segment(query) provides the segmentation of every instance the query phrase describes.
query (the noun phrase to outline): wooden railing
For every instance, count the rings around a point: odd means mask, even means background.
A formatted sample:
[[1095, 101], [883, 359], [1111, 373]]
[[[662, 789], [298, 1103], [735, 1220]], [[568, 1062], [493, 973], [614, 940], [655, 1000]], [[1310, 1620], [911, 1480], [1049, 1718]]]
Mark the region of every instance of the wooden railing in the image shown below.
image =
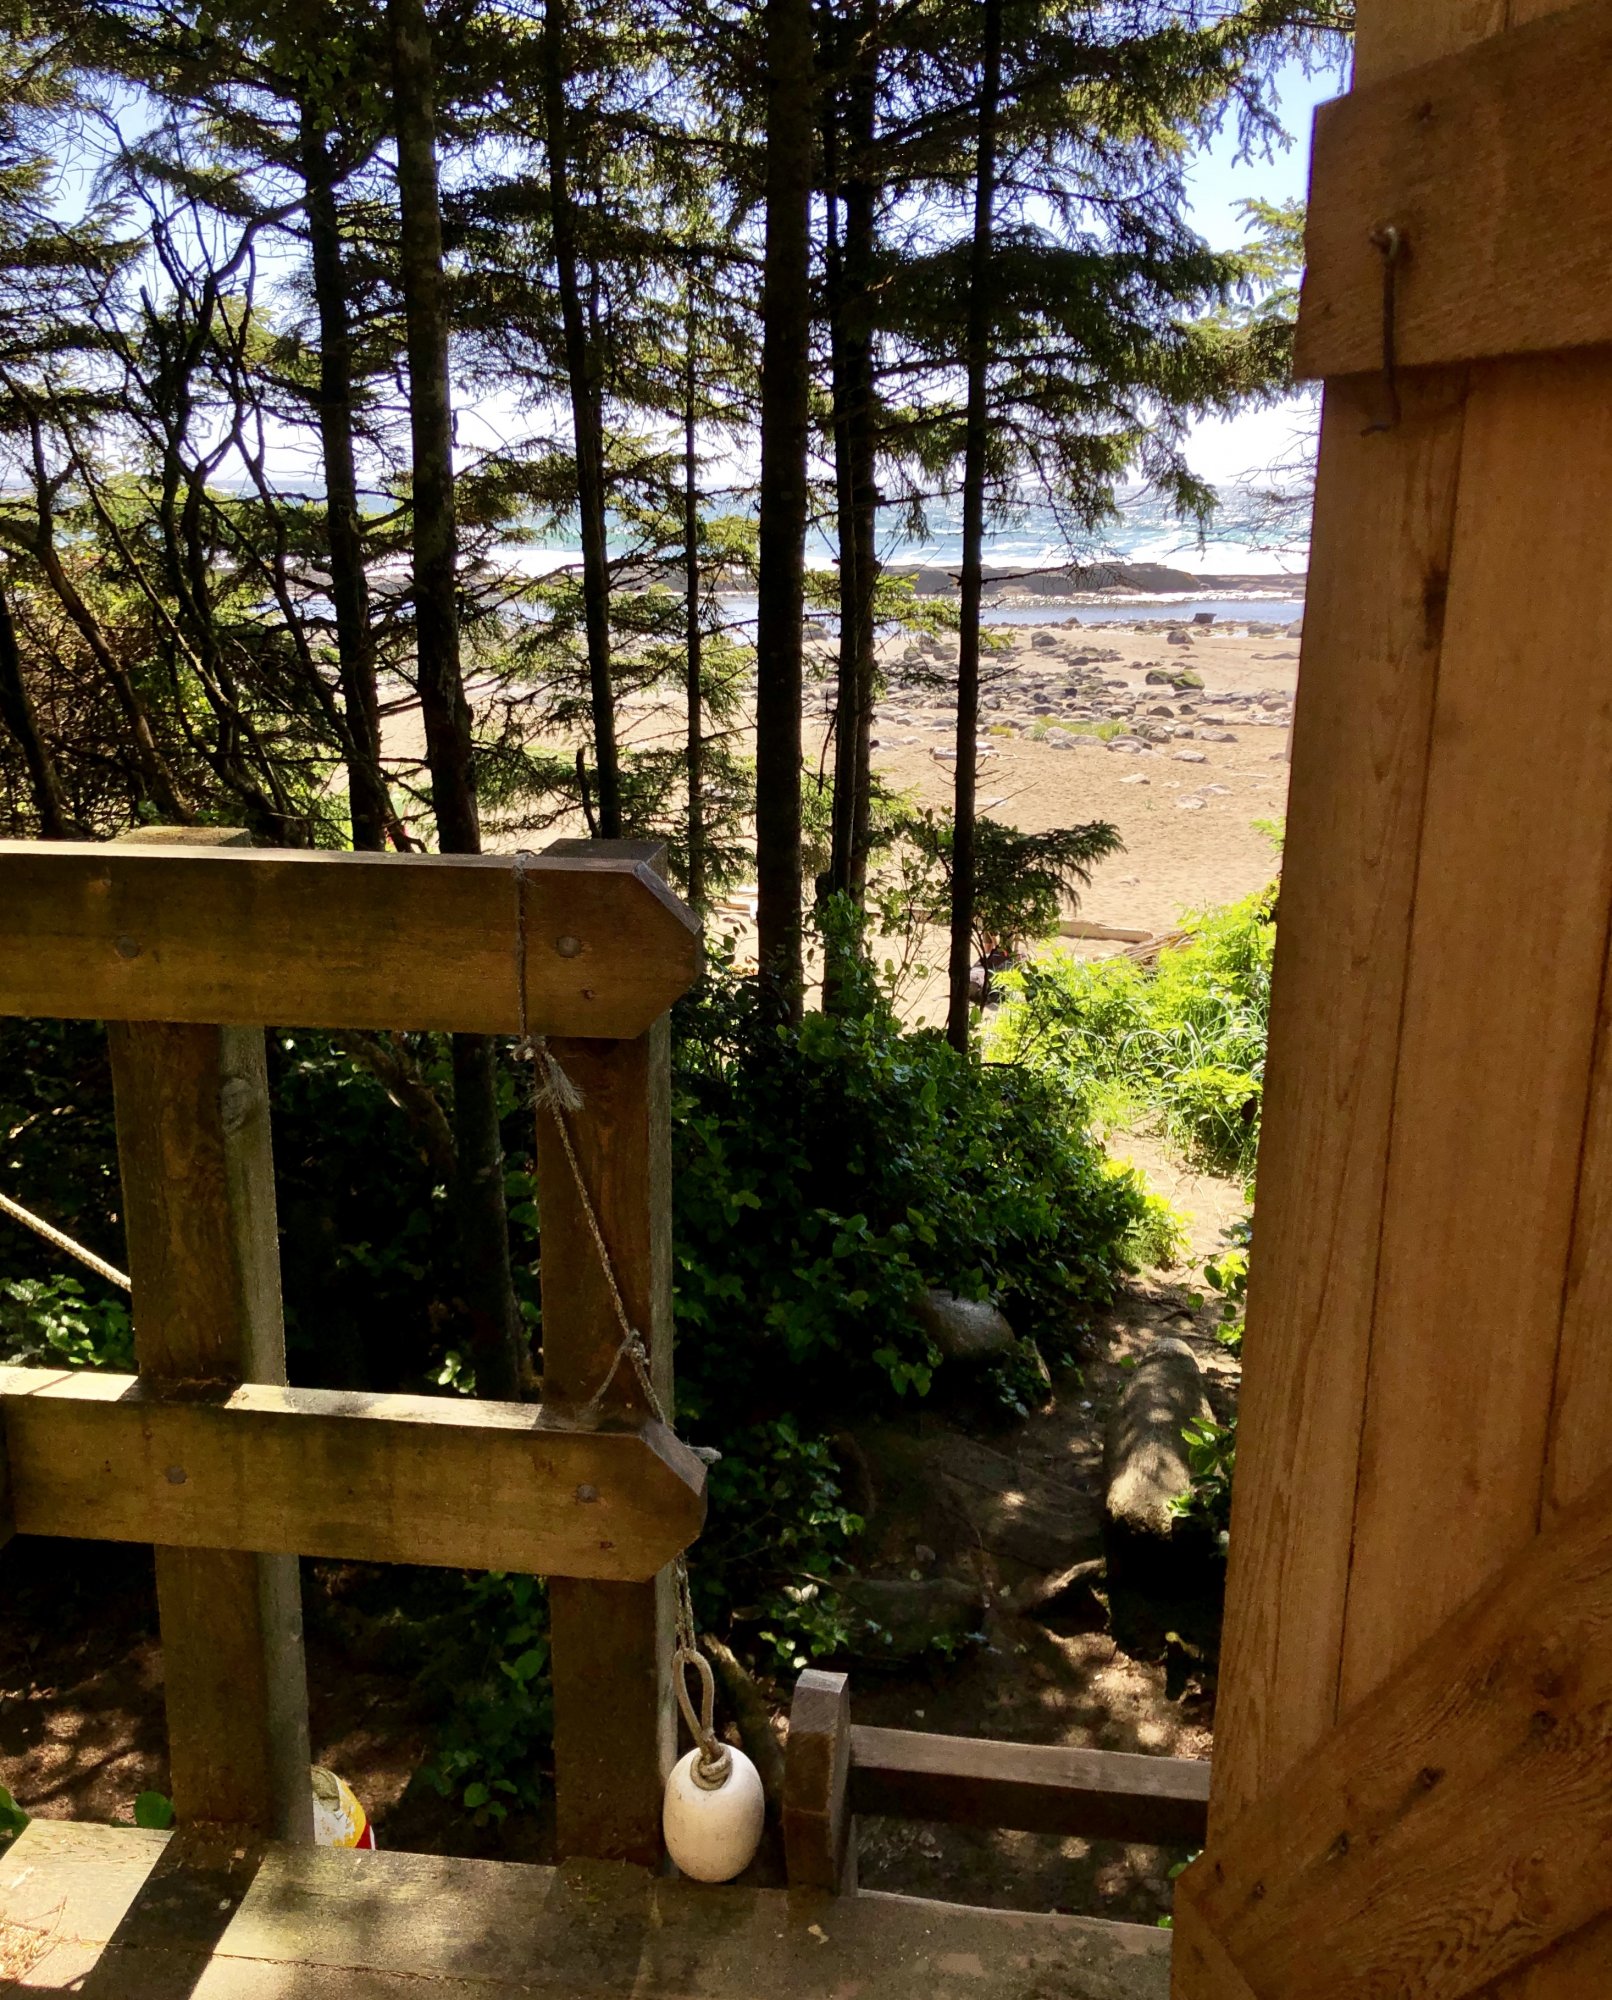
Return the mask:
[[[675, 1748], [669, 1565], [700, 1533], [705, 1466], [654, 1414], [631, 1368], [616, 1368], [620, 1330], [572, 1169], [551, 1117], [537, 1122], [544, 1368], [541, 1406], [287, 1387], [263, 1025], [542, 1034], [583, 1097], [568, 1129], [632, 1321], [646, 1339], [657, 1401], [672, 1409], [668, 1007], [699, 971], [698, 926], [658, 876], [656, 847], [563, 841], [539, 857], [443, 858], [256, 852], [237, 834], [185, 830], [99, 846], [0, 843], [0, 1014], [105, 1019], [110, 1035], [138, 1375], [0, 1367], [1, 1531], [154, 1544], [174, 1803], [180, 1824], [309, 1839], [309, 1745], [297, 1560], [302, 1555], [536, 1572], [549, 1578], [559, 1852], [659, 1864], [661, 1787]], [[854, 1880], [855, 1812], [1164, 1843], [1202, 1840], [1207, 1764], [851, 1727], [846, 1677], [809, 1669], [795, 1695], [786, 1765], [785, 1838], [791, 1885], [836, 1890]]]
[[145, 1541], [155, 1544], [173, 1797], [180, 1822], [310, 1838], [307, 1701], [297, 1568], [299, 1554], [533, 1571], [550, 1578], [560, 1852], [658, 1862], [661, 1784], [675, 1726], [669, 1679], [669, 1562], [698, 1535], [704, 1512], [704, 1465], [646, 1411], [630, 1369], [618, 1370], [601, 1410], [578, 1415], [607, 1377], [620, 1340], [570, 1169], [550, 1130], [539, 1134], [544, 1369], [542, 1406], [289, 1389], [286, 1375], [263, 1025], [542, 1034], [584, 1095], [572, 1136], [629, 1311], [648, 1344], [660, 1402], [671, 1409], [668, 1007], [698, 974], [699, 926], [658, 875], [652, 846], [563, 842], [540, 857], [410, 857], [253, 851], [241, 835], [184, 829], [104, 845], [0, 843], [0, 1013], [106, 1020], [110, 1034], [138, 1377], [0, 1368], [7, 1531]]
[[1211, 1769], [1208, 1762], [854, 1725], [846, 1674], [807, 1668], [796, 1684], [786, 1756], [783, 1822], [790, 1885], [841, 1893], [855, 1888], [857, 1814], [1172, 1846], [1201, 1847], [1206, 1832]]

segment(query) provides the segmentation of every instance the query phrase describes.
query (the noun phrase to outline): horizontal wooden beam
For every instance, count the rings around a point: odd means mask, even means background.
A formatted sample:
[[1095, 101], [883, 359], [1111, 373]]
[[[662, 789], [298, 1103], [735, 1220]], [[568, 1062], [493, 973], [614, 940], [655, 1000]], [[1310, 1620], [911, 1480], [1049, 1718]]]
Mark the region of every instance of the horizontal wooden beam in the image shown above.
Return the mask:
[[163, 1397], [132, 1376], [2, 1367], [0, 1391], [15, 1529], [22, 1533], [632, 1581], [646, 1581], [696, 1539], [705, 1514], [705, 1465], [662, 1425], [584, 1432], [547, 1420], [537, 1406], [249, 1385]]
[[699, 923], [649, 865], [632, 856], [526, 856], [508, 856], [421, 856], [0, 841], [0, 1014], [128, 1021], [513, 1033], [522, 1027], [522, 965], [528, 1026], [536, 1033], [630, 1039], [644, 1032], [699, 975]]
[[1606, 245], [1612, 238], [1612, 126], [1606, 115], [1606, 79], [1612, 72], [1612, 0], [1590, 0], [1325, 104], [1316, 115], [1306, 273], [1297, 339], [1296, 372], [1306, 380], [1377, 371], [1384, 363], [1383, 258], [1372, 233], [1392, 225], [1404, 243], [1395, 278], [1394, 350], [1397, 366], [1411, 367], [1612, 342], [1612, 288], [1606, 280]]
[[1530, 1963], [1608, 1909], [1605, 1869], [1591, 1864], [1612, 1850], [1612, 1483], [1606, 1478], [1584, 1503], [1512, 1560], [1497, 1582], [1451, 1620], [1267, 1794], [1239, 1814], [1177, 1886], [1178, 1924], [1211, 1932], [1258, 2000], [1351, 2000], [1367, 1992], [1453, 2000], [1494, 1992], [1502, 1977]]
[[1210, 1785], [1209, 1762], [941, 1735], [852, 1725], [850, 1795], [856, 1813], [1165, 1845], [1201, 1845], [1205, 1835]]

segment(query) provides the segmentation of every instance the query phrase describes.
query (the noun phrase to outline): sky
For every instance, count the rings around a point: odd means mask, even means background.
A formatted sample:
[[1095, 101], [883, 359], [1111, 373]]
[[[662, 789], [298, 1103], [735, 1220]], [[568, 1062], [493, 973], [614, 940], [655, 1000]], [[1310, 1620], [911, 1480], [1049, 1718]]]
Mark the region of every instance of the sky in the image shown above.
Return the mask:
[[[1267, 157], [1241, 157], [1236, 130], [1224, 130], [1195, 163], [1190, 173], [1192, 216], [1198, 231], [1217, 249], [1234, 248], [1245, 239], [1240, 204], [1254, 197], [1275, 202], [1306, 197], [1310, 132], [1314, 107], [1343, 92], [1347, 80], [1335, 69], [1307, 75], [1298, 63], [1289, 63], [1280, 74], [1277, 89], [1281, 121], [1292, 143]], [[1217, 485], [1229, 484], [1288, 459], [1300, 440], [1314, 431], [1314, 405], [1306, 398], [1268, 410], [1253, 410], [1229, 419], [1207, 419], [1192, 428], [1187, 454], [1194, 470]]]

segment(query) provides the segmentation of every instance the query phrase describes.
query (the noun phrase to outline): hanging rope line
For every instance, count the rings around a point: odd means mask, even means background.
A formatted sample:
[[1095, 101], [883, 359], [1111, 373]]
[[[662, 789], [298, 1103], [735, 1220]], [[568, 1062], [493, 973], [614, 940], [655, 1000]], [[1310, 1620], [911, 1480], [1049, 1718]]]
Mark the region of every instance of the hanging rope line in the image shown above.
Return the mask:
[[30, 1229], [48, 1243], [77, 1260], [109, 1282], [125, 1291], [132, 1291], [131, 1278], [64, 1233], [5, 1194], [0, 1192], [0, 1211]]
[[[654, 1385], [648, 1346], [629, 1313], [570, 1129], [570, 1118], [583, 1108], [583, 1095], [553, 1053], [544, 1036], [531, 1033], [528, 1014], [527, 949], [527, 864], [536, 857], [522, 849], [515, 858], [517, 980], [519, 1032], [515, 1058], [534, 1063], [534, 1109], [539, 1123], [546, 1112], [552, 1119], [607, 1289], [620, 1339], [607, 1373], [575, 1414], [578, 1421], [595, 1424], [624, 1362], [629, 1363], [650, 1412], [676, 1436], [675, 1426]], [[712, 1670], [698, 1644], [686, 1559], [680, 1554], [674, 1565], [675, 1635], [672, 1669], [678, 1705], [700, 1752], [691, 1769], [699, 1787], [713, 1792], [725, 1784], [733, 1767], [731, 1753], [714, 1730], [715, 1683]], [[689, 1696], [688, 1669], [696, 1671], [701, 1687], [698, 1710]], [[714, 1450], [692, 1447], [709, 1465], [721, 1455]]]

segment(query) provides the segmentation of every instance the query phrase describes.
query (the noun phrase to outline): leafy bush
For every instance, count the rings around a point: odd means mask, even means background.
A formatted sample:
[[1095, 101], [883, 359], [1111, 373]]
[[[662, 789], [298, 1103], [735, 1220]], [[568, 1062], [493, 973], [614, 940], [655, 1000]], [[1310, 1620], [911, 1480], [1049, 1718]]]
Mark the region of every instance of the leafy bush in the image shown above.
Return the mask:
[[1107, 1299], [1127, 1259], [1128, 1239], [1151, 1212], [1138, 1177], [1112, 1168], [1085, 1130], [1080, 1099], [1056, 1076], [961, 1057], [932, 1031], [906, 1031], [871, 989], [856, 1012], [783, 1027], [768, 1012], [756, 986], [718, 971], [677, 1008], [674, 1124], [680, 1400], [694, 1426], [714, 1438], [783, 1413], [823, 1418], [871, 1395], [899, 1399], [928, 1392], [937, 1357], [911, 1308], [922, 1289], [939, 1285], [970, 1297], [997, 1296], [1060, 1357], [1074, 1307]]
[[993, 1051], [1058, 1079], [1110, 1125], [1156, 1114], [1173, 1140], [1213, 1172], [1251, 1174], [1257, 1150], [1267, 1040], [1276, 901], [1275, 885], [1255, 896], [1192, 921], [1184, 944], [1163, 951], [1152, 966], [1125, 957], [1084, 963], [1050, 952], [1001, 982], [1010, 995], [997, 1029]]
[[829, 1583], [864, 1522], [847, 1507], [835, 1454], [826, 1438], [803, 1436], [794, 1418], [781, 1417], [725, 1439], [722, 1458], [711, 1470], [709, 1486], [713, 1532], [702, 1539], [690, 1570], [696, 1613], [703, 1626], [726, 1628], [732, 1621], [753, 1634], [764, 1664], [780, 1672], [794, 1671], [837, 1650], [847, 1638], [845, 1617]]
[[446, 1712], [423, 1774], [444, 1797], [456, 1797], [477, 1825], [502, 1822], [512, 1809], [529, 1811], [538, 1804], [540, 1761], [552, 1734], [548, 1605], [543, 1582], [529, 1576], [491, 1572], [466, 1579], [455, 1617], [459, 1640], [439, 1653], [421, 1675], [422, 1691], [444, 1701]]
[[97, 1292], [106, 1296], [92, 1296], [75, 1277], [0, 1280], [0, 1357], [8, 1363], [131, 1371], [133, 1367], [133, 1338], [129, 1314], [119, 1295], [97, 1280]]

